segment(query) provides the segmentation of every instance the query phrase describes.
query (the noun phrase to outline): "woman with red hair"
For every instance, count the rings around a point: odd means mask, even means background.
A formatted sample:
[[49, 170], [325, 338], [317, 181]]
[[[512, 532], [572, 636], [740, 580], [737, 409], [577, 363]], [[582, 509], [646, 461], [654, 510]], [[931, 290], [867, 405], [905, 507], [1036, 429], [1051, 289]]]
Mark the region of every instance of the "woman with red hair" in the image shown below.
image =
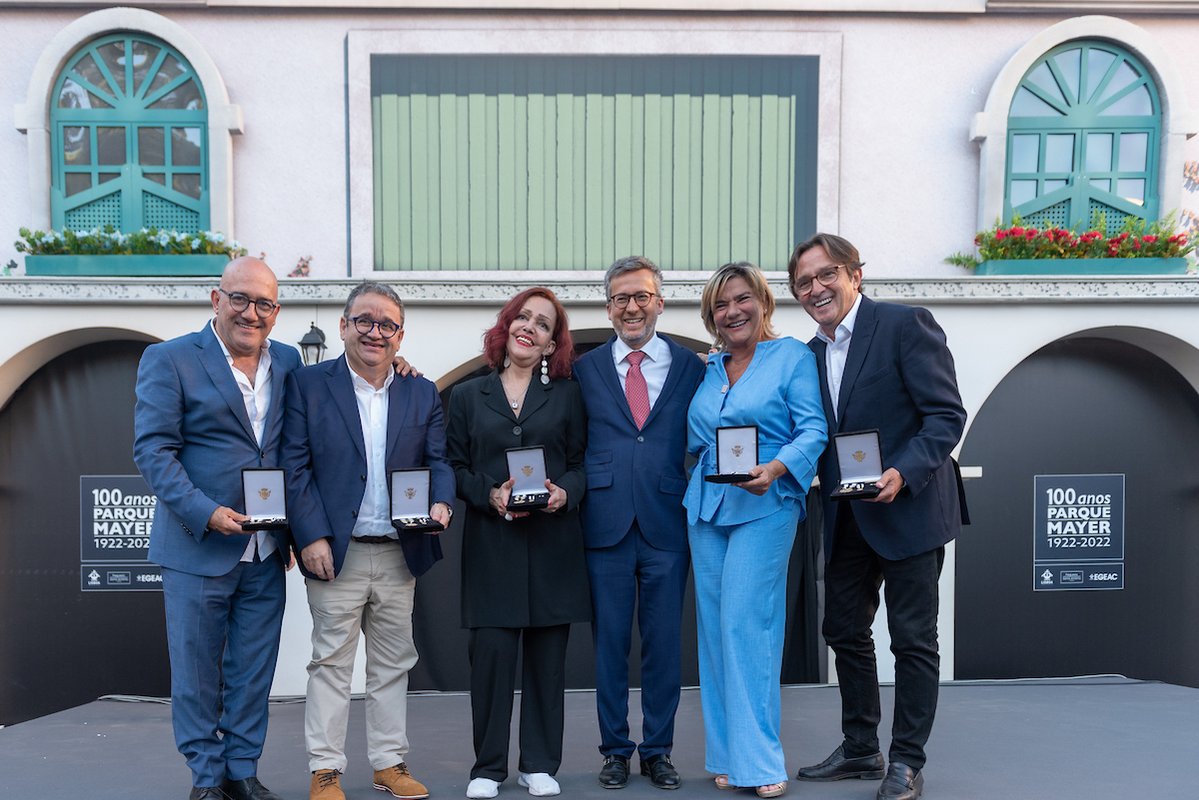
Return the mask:
[[[585, 486], [583, 462], [587, 426], [579, 386], [570, 377], [574, 351], [565, 310], [550, 290], [538, 287], [520, 292], [503, 307], [494, 326], [483, 335], [484, 357], [494, 371], [456, 386], [450, 398], [447, 427], [448, 455], [456, 475], [458, 496], [466, 502], [462, 556], [462, 626], [470, 630], [471, 700], [475, 755], [466, 797], [493, 798], [508, 774], [508, 749], [518, 653], [523, 651], [519, 781], [534, 797], [559, 794], [555, 775], [562, 759], [566, 650], [570, 623], [591, 620], [591, 611], [579, 507]], [[545, 454], [547, 506], [531, 511], [510, 507], [514, 482], [508, 466], [507, 450], [540, 446]]]

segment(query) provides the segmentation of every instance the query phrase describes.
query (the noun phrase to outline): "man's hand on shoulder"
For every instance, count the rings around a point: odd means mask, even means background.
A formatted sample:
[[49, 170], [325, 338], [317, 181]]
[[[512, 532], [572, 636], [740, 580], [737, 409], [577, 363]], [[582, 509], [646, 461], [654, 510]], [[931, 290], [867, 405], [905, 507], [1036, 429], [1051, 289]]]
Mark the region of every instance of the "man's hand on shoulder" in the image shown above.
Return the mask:
[[887, 504], [891, 503], [905, 484], [903, 477], [894, 467], [887, 469], [875, 484], [881, 491], [875, 498], [863, 500], [867, 502], [882, 503]]
[[225, 506], [218, 506], [208, 520], [207, 529], [226, 535], [245, 535], [249, 533], [241, 527], [241, 523], [249, 518]]
[[303, 548], [301, 552], [301, 558], [305, 568], [319, 579], [330, 581], [334, 578], [334, 570], [331, 549], [328, 539], [321, 538]]
[[418, 370], [403, 357], [397, 354], [393, 360], [393, 365], [396, 373], [401, 377], [422, 377], [422, 373]]

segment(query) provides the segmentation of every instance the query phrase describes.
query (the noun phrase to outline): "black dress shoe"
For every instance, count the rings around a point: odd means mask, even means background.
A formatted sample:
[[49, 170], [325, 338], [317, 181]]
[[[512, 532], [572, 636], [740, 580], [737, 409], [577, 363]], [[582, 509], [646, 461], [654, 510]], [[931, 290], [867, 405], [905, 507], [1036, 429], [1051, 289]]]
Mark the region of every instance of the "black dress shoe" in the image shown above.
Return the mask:
[[924, 780], [920, 770], [913, 770], [910, 766], [897, 762], [892, 762], [888, 767], [886, 776], [879, 788], [877, 795], [877, 800], [915, 800], [921, 796], [924, 784]]
[[646, 757], [640, 759], [640, 774], [649, 778], [652, 785], [657, 788], [671, 790], [679, 788], [681, 781], [677, 770], [673, 767], [669, 755], [662, 754]]
[[226, 780], [221, 787], [225, 794], [232, 800], [283, 800], [280, 796], [272, 792], [260, 783], [257, 778], [253, 776], [242, 780]]
[[189, 794], [189, 800], [227, 800], [228, 796], [219, 788], [221, 787], [193, 787]]
[[625, 787], [628, 781], [629, 773], [628, 758], [620, 755], [610, 755], [605, 757], [604, 763], [598, 775], [598, 782], [603, 788], [612, 789], [617, 789]]
[[839, 746], [829, 757], [819, 764], [800, 768], [796, 776], [798, 780], [815, 781], [832, 781], [850, 778], [874, 780], [884, 777], [884, 760], [882, 754], [878, 752], [870, 755], [858, 757], [846, 757], [843, 746]]

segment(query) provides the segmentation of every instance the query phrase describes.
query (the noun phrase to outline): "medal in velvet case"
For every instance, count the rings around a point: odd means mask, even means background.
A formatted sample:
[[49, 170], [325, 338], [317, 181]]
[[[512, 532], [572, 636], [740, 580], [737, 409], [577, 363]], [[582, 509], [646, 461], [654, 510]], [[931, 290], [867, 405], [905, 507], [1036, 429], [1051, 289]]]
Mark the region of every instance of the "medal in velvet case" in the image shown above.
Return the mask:
[[842, 500], [872, 498], [880, 494], [880, 489], [874, 484], [882, 477], [882, 463], [879, 431], [875, 429], [850, 433], [836, 434], [834, 438], [840, 473], [840, 485], [830, 494], [833, 500]]
[[507, 508], [512, 510], [523, 511], [545, 508], [549, 500], [549, 492], [546, 488], [547, 470], [543, 447], [534, 447], [510, 449], [506, 451], [509, 473], [514, 482]]
[[401, 532], [422, 533], [441, 532], [445, 527], [430, 516], [431, 470], [427, 468], [410, 469], [392, 471], [389, 477], [391, 520], [396, 530]]
[[288, 523], [287, 519], [284, 471], [279, 469], [244, 468], [242, 472], [243, 496], [245, 512], [249, 519], [240, 524], [244, 531], [274, 530], [286, 528]]
[[758, 464], [758, 426], [730, 426], [717, 428], [716, 435], [717, 474], [705, 475], [704, 481], [716, 483], [738, 483], [753, 480], [748, 471]]

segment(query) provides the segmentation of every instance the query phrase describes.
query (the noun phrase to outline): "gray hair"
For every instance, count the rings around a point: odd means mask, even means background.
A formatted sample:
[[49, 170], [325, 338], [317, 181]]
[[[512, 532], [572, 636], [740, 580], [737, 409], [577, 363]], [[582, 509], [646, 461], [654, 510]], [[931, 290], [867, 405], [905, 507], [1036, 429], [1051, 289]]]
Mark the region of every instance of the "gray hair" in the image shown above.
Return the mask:
[[401, 299], [397, 292], [388, 285], [381, 282], [368, 280], [360, 283], [353, 288], [348, 297], [342, 315], [348, 320], [352, 307], [357, 299], [364, 294], [373, 294], [381, 296], [394, 303], [400, 309], [400, 324], [403, 325], [404, 317], [404, 307]]
[[612, 281], [621, 275], [641, 270], [649, 270], [653, 276], [657, 294], [661, 297], [662, 281], [662, 271], [656, 264], [644, 256], [635, 255], [618, 259], [608, 269], [605, 276], [605, 300], [609, 299], [611, 291], [610, 286]]

